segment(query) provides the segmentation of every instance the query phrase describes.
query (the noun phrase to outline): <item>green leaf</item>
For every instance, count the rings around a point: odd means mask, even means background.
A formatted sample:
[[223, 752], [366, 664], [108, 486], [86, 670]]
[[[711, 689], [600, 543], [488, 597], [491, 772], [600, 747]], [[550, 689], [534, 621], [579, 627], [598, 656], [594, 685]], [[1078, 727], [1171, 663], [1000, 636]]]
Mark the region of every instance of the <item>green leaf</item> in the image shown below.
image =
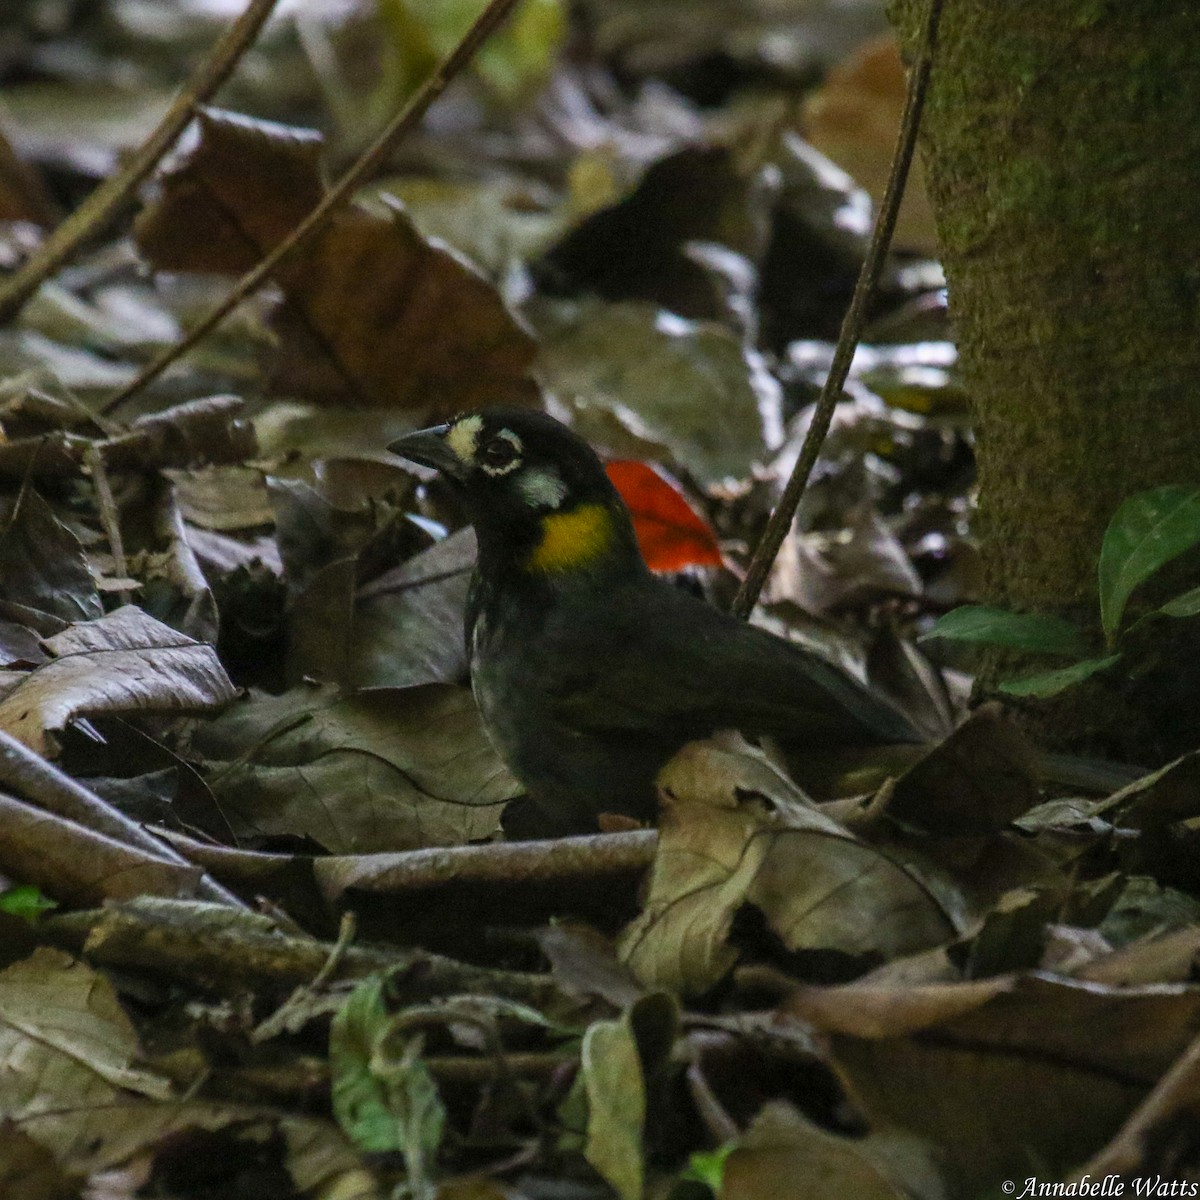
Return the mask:
[[[539, 85], [549, 75], [566, 32], [565, 8], [559, 0], [523, 0], [502, 29], [488, 39], [476, 58], [472, 68], [501, 99], [516, 100]], [[395, 61], [392, 65], [393, 83], [402, 97], [408, 96], [446, 53], [455, 46], [477, 15], [480, 7], [476, 0], [381, 0], [379, 9]]]
[[1181, 594], [1164, 604], [1154, 613], [1172, 617], [1180, 618], [1200, 615], [1200, 586]]
[[382, 979], [374, 976], [365, 980], [352, 992], [333, 1019], [330, 1037], [330, 1061], [332, 1073], [332, 1102], [335, 1116], [345, 1131], [362, 1149], [372, 1151], [392, 1151], [400, 1149], [400, 1131], [387, 1106], [385, 1089], [370, 1069], [375, 1044], [385, 1035], [390, 1019], [382, 999]]
[[1083, 633], [1074, 625], [1060, 617], [1041, 614], [1019, 614], [993, 607], [966, 605], [955, 609], [941, 617], [922, 639], [938, 637], [947, 639], [980, 643], [1036, 653], [1056, 654], [1075, 657], [1087, 653], [1089, 648]]
[[21, 885], [9, 889], [0, 895], [0, 912], [15, 916], [34, 923], [43, 912], [57, 907], [57, 902], [44, 896], [34, 885]]
[[688, 1166], [680, 1175], [681, 1180], [698, 1182], [708, 1186], [716, 1195], [720, 1192], [726, 1161], [730, 1154], [736, 1148], [737, 1142], [730, 1142], [714, 1150], [694, 1152], [690, 1157]]
[[1082, 660], [1068, 667], [1003, 682], [999, 686], [999, 691], [1012, 696], [1034, 696], [1043, 698], [1055, 695], [1091, 676], [1116, 664], [1120, 659], [1120, 654], [1103, 658]]
[[1102, 627], [1110, 644], [1118, 628], [1129, 597], [1137, 586], [1169, 561], [1200, 542], [1200, 490], [1166, 486], [1137, 494], [1124, 501], [1111, 521], [1105, 535], [1098, 567]]
[[375, 975], [357, 986], [333, 1019], [330, 1037], [333, 1110], [340, 1125], [361, 1149], [380, 1152], [400, 1151], [405, 1161], [407, 1194], [418, 1200], [431, 1200], [437, 1193], [431, 1175], [444, 1129], [446, 1113], [435, 1084], [421, 1058], [422, 1040], [418, 1037], [397, 1036], [400, 1018], [389, 1014], [383, 1001], [383, 980]]

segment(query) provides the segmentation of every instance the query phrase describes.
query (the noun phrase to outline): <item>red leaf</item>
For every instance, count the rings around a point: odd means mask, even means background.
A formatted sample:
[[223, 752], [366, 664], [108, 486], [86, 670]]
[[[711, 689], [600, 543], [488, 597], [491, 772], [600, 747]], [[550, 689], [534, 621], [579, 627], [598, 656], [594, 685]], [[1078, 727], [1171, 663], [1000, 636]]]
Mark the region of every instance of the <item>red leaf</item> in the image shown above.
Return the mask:
[[723, 560], [715, 532], [704, 518], [697, 513], [684, 496], [677, 482], [659, 468], [640, 461], [614, 460], [605, 464], [608, 475], [630, 509], [640, 549], [648, 565], [655, 571], [670, 572], [689, 566], [721, 566]]

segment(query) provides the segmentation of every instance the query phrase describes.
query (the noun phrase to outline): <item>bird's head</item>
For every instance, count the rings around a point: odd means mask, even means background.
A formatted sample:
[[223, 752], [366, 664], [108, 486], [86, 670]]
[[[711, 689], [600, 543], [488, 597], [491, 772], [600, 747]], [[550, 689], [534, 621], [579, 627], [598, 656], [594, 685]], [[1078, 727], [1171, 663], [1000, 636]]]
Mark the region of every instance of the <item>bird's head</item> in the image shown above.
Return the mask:
[[388, 446], [389, 451], [438, 470], [458, 487], [479, 539], [481, 556], [531, 575], [549, 577], [608, 568], [645, 570], [627, 509], [593, 450], [564, 425], [546, 414], [527, 410], [492, 409], [459, 415], [449, 422], [402, 437]]

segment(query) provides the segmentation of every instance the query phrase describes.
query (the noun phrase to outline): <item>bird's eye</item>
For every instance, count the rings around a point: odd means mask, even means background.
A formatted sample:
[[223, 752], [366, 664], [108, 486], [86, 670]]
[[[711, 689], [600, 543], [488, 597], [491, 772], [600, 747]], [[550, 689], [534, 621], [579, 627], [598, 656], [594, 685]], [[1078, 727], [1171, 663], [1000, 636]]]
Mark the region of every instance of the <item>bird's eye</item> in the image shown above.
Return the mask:
[[495, 437], [488, 441], [482, 448], [480, 452], [480, 459], [483, 465], [495, 469], [501, 468], [511, 465], [518, 456], [517, 447], [509, 439], [502, 437]]

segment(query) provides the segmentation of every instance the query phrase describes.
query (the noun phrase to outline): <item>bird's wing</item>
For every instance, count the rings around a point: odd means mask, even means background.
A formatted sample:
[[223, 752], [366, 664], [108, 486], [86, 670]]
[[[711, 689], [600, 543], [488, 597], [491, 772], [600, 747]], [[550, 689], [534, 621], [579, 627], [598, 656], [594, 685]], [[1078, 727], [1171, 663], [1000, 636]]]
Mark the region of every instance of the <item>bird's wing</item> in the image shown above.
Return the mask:
[[887, 701], [818, 656], [737, 620], [665, 584], [627, 598], [619, 594], [599, 617], [585, 625], [565, 623], [554, 630], [555, 650], [540, 683], [557, 719], [570, 728], [592, 732], [671, 731], [697, 737], [730, 725], [749, 734], [771, 734], [797, 742], [873, 743], [921, 740], [909, 721]]

